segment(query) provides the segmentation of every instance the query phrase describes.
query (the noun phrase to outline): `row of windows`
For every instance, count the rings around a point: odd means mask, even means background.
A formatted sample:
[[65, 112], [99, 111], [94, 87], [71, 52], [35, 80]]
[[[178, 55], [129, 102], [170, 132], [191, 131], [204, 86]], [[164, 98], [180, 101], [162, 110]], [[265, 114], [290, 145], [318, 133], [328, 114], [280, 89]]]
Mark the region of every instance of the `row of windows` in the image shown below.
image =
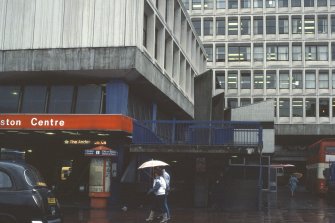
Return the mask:
[[37, 86], [27, 86], [23, 87], [19, 86], [0, 86], [0, 113], [42, 113], [65, 114], [75, 113], [86, 114], [98, 114], [103, 112], [103, 88], [98, 85], [70, 86]]
[[328, 16], [328, 15], [308, 15], [303, 16], [299, 15], [294, 15], [290, 16], [277, 16], [279, 17], [271, 16], [254, 16], [251, 20], [251, 16], [233, 17], [217, 17], [213, 19], [212, 17], [198, 18], [191, 18], [196, 31], [199, 36], [210, 36], [217, 35], [215, 36], [236, 35], [249, 35], [278, 34], [316, 34], [314, 33], [322, 34], [335, 33], [335, 15]]
[[[278, 106], [279, 117], [301, 117], [299, 118], [308, 117], [330, 117], [330, 114], [332, 114], [332, 117], [335, 117], [335, 98], [332, 99], [328, 98], [315, 98], [311, 97], [311, 98], [305, 97], [307, 98], [266, 98], [269, 99], [274, 99], [275, 112], [274, 116], [277, 117], [277, 108]], [[238, 101], [240, 102], [240, 106], [245, 106], [251, 104], [251, 98], [240, 98], [240, 100], [237, 98], [227, 98], [227, 107], [234, 108], [238, 107]], [[253, 103], [264, 101], [264, 98], [253, 98]]]
[[328, 89], [330, 88], [335, 89], [335, 70], [332, 71], [332, 73], [328, 70], [291, 70], [293, 71], [287, 70], [255, 70], [252, 72], [249, 70], [242, 70], [239, 72], [236, 70], [220, 71], [215, 71], [216, 83], [216, 89], [252, 89]]
[[193, 10], [213, 10], [214, 8], [219, 10], [228, 8], [229, 9], [236, 9], [240, 8], [242, 9], [254, 7], [252, 8], [263, 8], [264, 6], [267, 8], [274, 8], [279, 7], [277, 8], [290, 7], [320, 7], [335, 6], [335, 0], [290, 0], [292, 1], [286, 0], [183, 0], [186, 9], [188, 10], [192, 9]]
[[[266, 61], [290, 61], [290, 57], [292, 61], [329, 61], [330, 57], [330, 60], [335, 61], [335, 42], [331, 44], [330, 55], [329, 54], [329, 48], [328, 43], [306, 43], [296, 42], [291, 45], [288, 43], [266, 43], [265, 48], [262, 43], [255, 43], [251, 46], [250, 44], [228, 44], [227, 50], [225, 44], [217, 43], [214, 48], [212, 44], [206, 44], [204, 45], [206, 52], [208, 56], [207, 61], [211, 63], [214, 59], [217, 62], [224, 62], [228, 59], [229, 62], [243, 61], [247, 61], [262, 62], [266, 59]], [[225, 56], [228, 55], [228, 58]]]

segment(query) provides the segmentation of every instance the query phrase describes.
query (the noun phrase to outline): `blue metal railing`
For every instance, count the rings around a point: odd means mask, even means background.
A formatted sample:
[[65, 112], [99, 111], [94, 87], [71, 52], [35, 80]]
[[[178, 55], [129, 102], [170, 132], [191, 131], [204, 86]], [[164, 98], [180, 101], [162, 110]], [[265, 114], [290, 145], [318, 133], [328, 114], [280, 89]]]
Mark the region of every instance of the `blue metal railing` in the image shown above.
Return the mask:
[[221, 121], [190, 121], [168, 120], [146, 121], [140, 121], [134, 120], [133, 140], [133, 144], [169, 144], [192, 145], [217, 145], [248, 146], [257, 147], [262, 145], [262, 128], [258, 122]]

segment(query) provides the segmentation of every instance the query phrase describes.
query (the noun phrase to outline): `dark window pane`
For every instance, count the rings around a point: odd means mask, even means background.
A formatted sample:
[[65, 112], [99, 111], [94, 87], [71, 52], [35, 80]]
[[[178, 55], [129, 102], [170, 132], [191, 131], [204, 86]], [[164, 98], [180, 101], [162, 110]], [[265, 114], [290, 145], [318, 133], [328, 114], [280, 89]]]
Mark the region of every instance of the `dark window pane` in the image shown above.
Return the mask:
[[78, 91], [76, 105], [76, 113], [89, 114], [99, 114], [100, 112], [101, 103], [102, 91], [101, 87], [96, 85], [88, 85], [86, 86], [82, 86], [78, 87]]
[[55, 113], [62, 114], [71, 113], [72, 101], [74, 87], [72, 86], [52, 86], [50, 92], [50, 96], [48, 108], [48, 113]]
[[16, 86], [1, 86], [0, 89], [0, 113], [16, 113], [18, 112], [18, 108], [20, 91], [20, 87]]
[[1, 171], [0, 172], [0, 189], [4, 189], [8, 188], [7, 189], [12, 187], [12, 185], [13, 185], [11, 180], [9, 176], [5, 173]]
[[46, 99], [47, 87], [45, 86], [26, 86], [24, 89], [22, 107], [21, 113], [45, 113], [45, 103]]
[[306, 98], [305, 107], [306, 105], [306, 117], [316, 117], [316, 99], [314, 98]]
[[216, 89], [225, 89], [225, 72], [223, 71], [220, 71], [216, 72]]

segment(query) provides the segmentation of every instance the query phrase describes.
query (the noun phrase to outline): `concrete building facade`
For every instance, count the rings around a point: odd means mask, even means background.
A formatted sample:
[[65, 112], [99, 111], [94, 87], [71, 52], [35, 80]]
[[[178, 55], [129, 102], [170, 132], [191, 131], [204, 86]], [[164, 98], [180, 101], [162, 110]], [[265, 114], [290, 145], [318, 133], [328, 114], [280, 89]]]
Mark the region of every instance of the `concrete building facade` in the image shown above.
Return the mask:
[[[232, 108], [243, 106], [270, 99], [274, 101], [274, 111], [276, 143], [278, 149], [285, 148], [289, 150], [304, 150], [307, 144], [314, 142], [319, 138], [330, 136], [334, 133], [335, 113], [335, 68], [335, 1], [330, 0], [192, 0], [183, 0], [194, 26], [203, 42], [208, 55], [207, 66], [215, 72], [213, 81], [216, 85], [213, 95], [225, 92], [225, 107]], [[308, 135], [308, 141], [302, 138]]]

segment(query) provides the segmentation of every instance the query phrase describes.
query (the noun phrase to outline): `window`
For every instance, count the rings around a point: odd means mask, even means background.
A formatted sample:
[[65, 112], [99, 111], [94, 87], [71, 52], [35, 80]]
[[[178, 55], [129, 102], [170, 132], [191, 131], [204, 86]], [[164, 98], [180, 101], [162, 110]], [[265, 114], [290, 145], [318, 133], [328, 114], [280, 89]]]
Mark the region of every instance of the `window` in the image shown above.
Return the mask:
[[216, 0], [216, 8], [219, 9], [225, 9], [225, 0]]
[[251, 5], [250, 1], [252, 0], [241, 0], [240, 5], [241, 3], [241, 8], [250, 8], [250, 3]]
[[301, 7], [301, 0], [291, 0], [291, 6], [294, 7]]
[[316, 99], [314, 98], [306, 98], [305, 104], [306, 110], [306, 117], [316, 117]]
[[50, 90], [50, 96], [48, 108], [48, 113], [58, 114], [62, 114], [71, 113], [73, 95], [74, 91], [74, 87], [72, 86], [52, 86]]
[[288, 7], [288, 0], [278, 0], [278, 7]]
[[253, 26], [254, 35], [262, 35], [263, 33], [263, 17], [254, 17], [254, 28]]
[[265, 0], [266, 2], [266, 8], [275, 8], [276, 6], [276, 0]]
[[331, 17], [331, 32], [334, 33], [335, 33], [335, 17], [333, 14]]
[[264, 99], [262, 98], [254, 98], [253, 101], [253, 103], [258, 103], [264, 101]]
[[22, 107], [21, 113], [45, 113], [45, 109], [47, 92], [47, 87], [45, 86], [26, 86], [24, 89]]
[[335, 61], [335, 43], [334, 41], [331, 45], [331, 51], [332, 57], [332, 61]]
[[13, 185], [13, 184], [8, 174], [2, 171], [0, 171], [0, 190], [4, 189], [8, 189], [12, 187]]
[[241, 79], [240, 83], [241, 89], [251, 89], [251, 72], [249, 71], [241, 71]]
[[218, 18], [220, 17], [216, 18], [216, 35], [225, 35], [225, 18]]
[[254, 89], [263, 89], [264, 85], [264, 75], [262, 70], [257, 70], [255, 71], [254, 72]]
[[18, 86], [0, 86], [0, 113], [17, 113], [18, 111], [19, 102], [20, 94], [20, 87]]
[[250, 17], [246, 17], [248, 18], [241, 18], [241, 35], [250, 35], [251, 33], [251, 29], [250, 31], [251, 25]]
[[279, 18], [279, 34], [288, 34], [289, 32], [289, 25], [288, 18]]
[[330, 0], [330, 6], [335, 6], [335, 0]]
[[[335, 89], [335, 70], [333, 70], [332, 73], [332, 88]], [[334, 115], [334, 117], [335, 117], [335, 116]]]
[[301, 98], [293, 98], [292, 101], [292, 116], [295, 117], [303, 117], [303, 99]]
[[308, 61], [328, 61], [328, 47], [326, 46], [318, 46], [306, 45], [305, 48], [305, 60]]
[[213, 34], [213, 19], [211, 18], [205, 18], [204, 21], [203, 35], [206, 36], [212, 36]]
[[228, 0], [228, 9], [237, 9], [238, 7], [238, 0]]
[[292, 45], [292, 60], [295, 61], [302, 61], [302, 46], [300, 45]]
[[192, 0], [192, 10], [201, 10], [201, 0]]
[[301, 17], [299, 17], [293, 18], [292, 16], [292, 34], [301, 34], [302, 32], [302, 24]]
[[317, 0], [317, 5], [318, 7], [327, 6], [327, 0]]
[[223, 45], [217, 45], [216, 48], [216, 62], [225, 62], [225, 46]]
[[266, 88], [269, 89], [276, 89], [276, 71], [274, 70], [267, 70], [266, 73]]
[[289, 59], [289, 47], [287, 46], [268, 45], [267, 48], [267, 61], [288, 61]]
[[287, 70], [279, 70], [279, 88], [282, 89], [289, 89], [290, 84], [289, 71]]
[[228, 107], [231, 108], [237, 108], [238, 106], [238, 102], [237, 98], [228, 98], [227, 101]]
[[214, 61], [213, 60], [213, 45], [204, 45], [204, 47], [208, 57], [207, 56], [207, 61], [210, 62]]
[[273, 17], [267, 17], [266, 20], [266, 34], [276, 34], [276, 19]]
[[250, 46], [229, 46], [228, 49], [228, 60], [231, 61], [250, 61]]
[[314, 34], [315, 32], [315, 22], [314, 17], [312, 18], [308, 17], [307, 19], [305, 16], [304, 25], [304, 30], [305, 34]]
[[328, 20], [327, 16], [318, 16], [318, 33], [321, 34], [327, 34], [328, 32]]
[[329, 87], [329, 71], [327, 70], [320, 70], [319, 73], [319, 89], [328, 89]]
[[214, 5], [213, 1], [215, 0], [204, 0], [204, 8], [205, 10], [209, 10], [213, 9]]
[[332, 101], [332, 117], [335, 117], [335, 98], [333, 98]]
[[237, 83], [238, 72], [236, 71], [228, 71], [228, 89], [237, 89], [237, 85], [238, 81]]
[[302, 71], [300, 70], [293, 70], [292, 73], [292, 89], [302, 89], [303, 87], [303, 78]]
[[216, 71], [216, 89], [225, 89], [225, 72], [223, 71]]
[[329, 117], [329, 99], [327, 98], [319, 98], [319, 117]]
[[101, 86], [95, 85], [86, 85], [84, 86], [79, 86], [78, 89], [77, 95], [76, 108], [75, 113], [84, 114], [99, 114], [101, 110], [102, 93], [102, 89]]
[[183, 3], [187, 11], [188, 9], [189, 11], [189, 0], [183, 0]]
[[201, 36], [201, 19], [197, 18], [198, 19], [192, 19], [192, 22], [196, 32], [198, 36]]
[[246, 106], [251, 104], [251, 98], [241, 98], [240, 101], [240, 106]]
[[262, 62], [264, 58], [263, 50], [263, 46], [261, 45], [255, 45], [254, 48], [254, 52], [253, 57], [255, 62]]
[[288, 98], [280, 98], [279, 101], [279, 117], [290, 117], [290, 99]]
[[304, 0], [304, 6], [307, 7], [314, 7], [314, 0]]
[[228, 20], [228, 35], [238, 35], [238, 18], [232, 17], [231, 16]]
[[306, 89], [315, 89], [316, 87], [316, 79], [315, 70], [306, 70], [305, 73], [305, 83]]
[[263, 8], [263, 0], [255, 0], [253, 1], [254, 3], [254, 8]]

